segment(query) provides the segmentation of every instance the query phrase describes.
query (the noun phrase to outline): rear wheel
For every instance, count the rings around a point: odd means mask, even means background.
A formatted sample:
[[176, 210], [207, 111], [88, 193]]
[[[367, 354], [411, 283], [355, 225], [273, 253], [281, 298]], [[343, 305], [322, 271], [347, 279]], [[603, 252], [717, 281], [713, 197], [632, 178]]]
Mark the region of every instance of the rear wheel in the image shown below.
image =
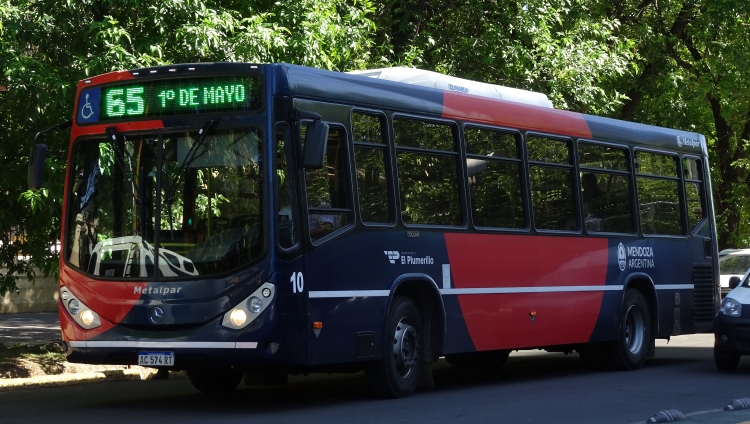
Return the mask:
[[649, 347], [652, 337], [652, 333], [650, 312], [643, 296], [640, 292], [634, 289], [626, 290], [623, 302], [620, 319], [620, 330], [618, 340], [609, 347], [609, 363], [613, 368], [627, 370], [635, 370], [641, 368], [647, 356]]
[[724, 371], [730, 371], [734, 370], [738, 366], [740, 359], [740, 355], [725, 352], [719, 347], [716, 344], [714, 347], [714, 360], [716, 365], [719, 370]]
[[419, 382], [422, 369], [420, 337], [423, 328], [420, 314], [416, 305], [410, 298], [400, 296], [394, 298], [389, 314], [386, 331], [385, 348], [383, 359], [367, 371], [368, 382], [375, 393], [382, 396], [395, 398], [409, 396], [416, 388]]
[[242, 372], [228, 368], [193, 368], [187, 370], [187, 374], [191, 382], [195, 388], [202, 392], [212, 394], [217, 394], [228, 393], [234, 390], [240, 382], [243, 376]]

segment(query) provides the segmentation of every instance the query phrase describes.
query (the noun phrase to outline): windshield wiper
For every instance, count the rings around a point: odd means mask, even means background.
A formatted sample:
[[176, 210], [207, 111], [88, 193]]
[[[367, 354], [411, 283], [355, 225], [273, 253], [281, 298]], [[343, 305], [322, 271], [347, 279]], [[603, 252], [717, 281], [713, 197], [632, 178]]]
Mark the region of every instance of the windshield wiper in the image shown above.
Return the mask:
[[[107, 138], [114, 153], [115, 161], [125, 175], [126, 170], [123, 157], [124, 155], [120, 148], [120, 144], [118, 139], [118, 135], [114, 126], [110, 127], [106, 127], [105, 131]], [[140, 200], [136, 190], [134, 181], [131, 177], [131, 192], [136, 204], [140, 204]], [[132, 169], [129, 159], [127, 171], [132, 175]]]
[[181, 181], [183, 175], [192, 162], [199, 157], [198, 150], [202, 145], [208, 135], [213, 128], [218, 122], [217, 118], [206, 121], [202, 129], [198, 131], [198, 136], [196, 140], [188, 151], [183, 162], [179, 167], [173, 179], [170, 179], [167, 167], [161, 164], [165, 172], [168, 185], [166, 188], [166, 199], [168, 217], [170, 228], [171, 238], [174, 239], [174, 226], [172, 218], [172, 206], [177, 189]]

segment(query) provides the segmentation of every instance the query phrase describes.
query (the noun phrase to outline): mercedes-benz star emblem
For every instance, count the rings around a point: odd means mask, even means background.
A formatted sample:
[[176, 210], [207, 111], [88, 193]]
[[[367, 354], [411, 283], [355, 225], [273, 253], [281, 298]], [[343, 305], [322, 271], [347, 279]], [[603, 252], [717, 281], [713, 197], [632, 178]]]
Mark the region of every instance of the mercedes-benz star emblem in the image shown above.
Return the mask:
[[154, 324], [158, 324], [162, 322], [164, 314], [164, 312], [162, 308], [158, 307], [152, 307], [149, 311], [149, 318]]

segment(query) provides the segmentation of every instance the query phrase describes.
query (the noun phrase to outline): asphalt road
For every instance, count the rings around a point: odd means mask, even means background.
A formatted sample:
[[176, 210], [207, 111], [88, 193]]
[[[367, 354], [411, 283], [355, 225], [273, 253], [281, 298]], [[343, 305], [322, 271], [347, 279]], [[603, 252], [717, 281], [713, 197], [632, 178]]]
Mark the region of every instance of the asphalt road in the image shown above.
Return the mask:
[[168, 380], [108, 382], [69, 387], [38, 389], [0, 393], [0, 423], [45, 423], [57, 421], [93, 422], [202, 423], [327, 423], [336, 422], [381, 423], [630, 423], [643, 422], [661, 410], [675, 408], [689, 415], [686, 422], [719, 423], [738, 423], [750, 420], [750, 411], [726, 412], [720, 410], [735, 398], [750, 397], [750, 358], [744, 358], [736, 372], [722, 373], [716, 370], [712, 360], [712, 335], [676, 336], [669, 344], [659, 341], [656, 358], [648, 360], [644, 368], [635, 372], [600, 372], [587, 370], [576, 355], [552, 354], [538, 351], [514, 352], [502, 372], [496, 375], [461, 372], [441, 360], [435, 367], [436, 388], [418, 390], [411, 398], [392, 400], [373, 399], [368, 391], [363, 374], [298, 376], [290, 378], [290, 385], [281, 387], [242, 386], [230, 396], [214, 397], [199, 394], [185, 378], [172, 378]]
[[61, 341], [61, 333], [59, 319], [59, 313], [33, 313], [11, 314], [0, 314], [0, 344], [11, 345], [19, 343], [36, 344]]

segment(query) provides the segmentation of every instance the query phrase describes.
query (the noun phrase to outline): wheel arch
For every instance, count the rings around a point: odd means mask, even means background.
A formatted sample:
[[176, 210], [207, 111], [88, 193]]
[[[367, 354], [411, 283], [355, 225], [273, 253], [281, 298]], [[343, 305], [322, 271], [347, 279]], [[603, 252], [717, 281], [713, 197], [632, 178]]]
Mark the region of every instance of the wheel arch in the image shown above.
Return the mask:
[[[425, 359], [431, 362], [435, 362], [443, 352], [446, 329], [445, 308], [438, 285], [429, 275], [416, 273], [400, 275], [392, 284], [386, 310], [389, 311], [395, 296], [406, 296], [412, 299], [416, 304], [423, 319], [425, 342]], [[388, 320], [388, 313], [385, 313], [385, 320]]]
[[655, 285], [651, 277], [644, 273], [633, 273], [628, 276], [624, 285], [622, 294], [623, 298], [627, 290], [632, 288], [638, 290], [643, 296], [648, 306], [651, 317], [652, 331], [653, 335], [659, 334], [659, 310], [658, 299], [656, 293]]

